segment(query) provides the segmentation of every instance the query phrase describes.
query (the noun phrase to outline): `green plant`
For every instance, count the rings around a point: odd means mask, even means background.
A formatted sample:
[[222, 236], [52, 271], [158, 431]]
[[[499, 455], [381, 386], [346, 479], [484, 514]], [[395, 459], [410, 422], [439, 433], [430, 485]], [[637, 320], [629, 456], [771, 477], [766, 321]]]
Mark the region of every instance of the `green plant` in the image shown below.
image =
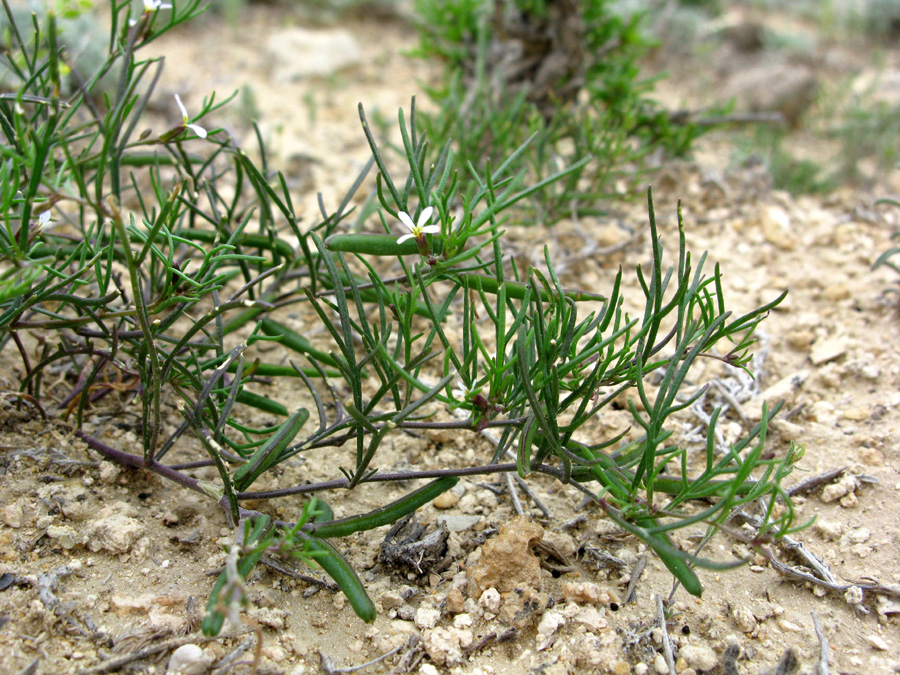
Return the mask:
[[[900, 253], [900, 245], [895, 245], [883, 252], [872, 266], [873, 270], [883, 267], [887, 267], [900, 275], [900, 266], [892, 259]], [[882, 199], [875, 203], [889, 205], [895, 207], [900, 207], [900, 201], [893, 199]], [[900, 241], [900, 231], [893, 233], [891, 240]], [[891, 288], [886, 291], [900, 295], [900, 288]]]
[[[715, 533], [738, 506], [761, 500], [764, 526], [751, 543], [757, 546], [790, 530], [794, 515], [780, 483], [803, 453], [795, 446], [781, 459], [764, 452], [769, 413], [741, 440], [717, 455], [712, 439], [718, 412], [709, 425], [709, 442], [699, 456], [674, 442], [666, 422], [701, 394], [682, 397], [689, 373], [700, 357], [718, 358], [739, 369], [747, 364], [755, 327], [785, 295], [736, 319], [726, 309], [718, 265], [710, 276], [686, 249], [680, 212], [678, 258], [667, 268], [651, 202], [648, 198], [653, 263], [635, 270], [645, 305], [639, 317], [624, 311], [621, 269], [606, 296], [562, 287], [550, 262], [521, 276], [503, 259], [503, 225], [515, 205], [585, 169], [585, 159], [531, 184], [516, 166], [530, 146], [479, 172], [459, 175], [449, 145], [432, 152], [411, 116], [398, 115], [405, 166], [400, 176], [389, 171], [360, 105], [360, 117], [373, 157], [336, 210], [301, 230], [284, 176], [270, 172], [261, 140], [256, 161], [227, 134], [199, 126], [222, 106], [210, 95], [192, 120], [176, 96], [181, 119], [162, 133], [140, 132], [163, 60], [138, 58], [141, 47], [199, 14], [199, 2], [189, 2], [162, 18], [153, 6], [134, 16], [129, 5], [113, 0], [107, 62], [72, 97], [61, 97], [56, 19], [52, 13], [26, 38], [13, 19], [7, 60], [24, 82], [15, 93], [0, 95], [0, 131], [3, 135], [0, 199], [0, 348], [17, 350], [22, 366], [19, 403], [69, 420], [84, 443], [108, 460], [152, 472], [215, 501], [236, 533], [226, 565], [210, 596], [204, 630], [215, 634], [243, 603], [249, 570], [267, 553], [315, 561], [336, 581], [362, 620], [374, 619], [374, 608], [358, 576], [329, 540], [394, 522], [452, 487], [460, 476], [507, 473], [548, 475], [590, 497], [612, 519], [651, 547], [691, 594], [702, 590], [695, 566], [725, 567], [678, 548], [669, 533], [700, 522]], [[430, 429], [499, 432], [496, 453], [469, 466], [397, 473], [378, 470], [379, 447], [395, 429]], [[363, 482], [415, 480], [432, 481], [373, 511], [336, 520], [324, 500], [312, 499], [296, 522], [281, 522], [241, 502], [353, 488]], [[106, 444], [85, 418], [99, 398], [117, 396], [122, 414], [134, 417], [141, 439], [138, 454]], [[334, 480], [253, 491], [260, 478], [298, 454], [334, 470]], [[607, 438], [594, 438], [591, 421], [627, 390], [642, 402], [629, 408], [641, 435], [623, 444], [627, 430]], [[373, 234], [348, 226], [349, 204], [372, 167], [377, 167], [374, 214], [384, 232]], [[330, 348], [319, 348], [277, 320], [279, 308], [305, 302], [328, 332]], [[121, 67], [117, 87], [101, 108], [90, 102], [91, 87], [116, 63]], [[309, 407], [287, 408], [272, 394], [293, 383], [308, 393]], [[45, 382], [50, 366], [68, 376], [68, 391], [49, 390]], [[347, 443], [354, 449], [352, 464], [339, 466], [328, 449]], [[289, 364], [278, 363], [258, 346], [280, 342]], [[168, 463], [167, 456], [177, 445], [181, 453], [201, 452], [186, 463]], [[198, 481], [189, 471], [214, 466], [218, 481]], [[450, 316], [460, 319], [461, 340], [446, 334]], [[435, 417], [455, 408], [469, 413], [465, 420]], [[653, 373], [662, 375], [654, 395], [645, 382]], [[724, 357], [711, 350], [729, 343]], [[410, 231], [398, 238], [398, 220]]]
[[528, 202], [529, 218], [549, 225], [568, 215], [597, 213], [605, 199], [624, 197], [616, 181], [633, 187], [649, 154], [660, 151], [675, 155], [685, 154], [701, 130], [688, 119], [676, 120], [651, 97], [653, 80], [641, 78], [638, 60], [651, 45], [641, 28], [642, 13], [618, 14], [606, 0], [569, 0], [559, 3], [518, 0], [496, 3], [479, 0], [417, 1], [420, 43], [415, 55], [445, 61], [445, 73], [441, 86], [426, 91], [440, 107], [436, 113], [420, 115], [429, 138], [440, 145], [451, 140], [456, 150], [455, 166], [464, 172], [470, 164], [482, 173], [491, 161], [495, 166], [529, 138], [534, 139], [522, 156], [535, 182], [587, 156], [593, 159], [562, 182], [541, 188]]

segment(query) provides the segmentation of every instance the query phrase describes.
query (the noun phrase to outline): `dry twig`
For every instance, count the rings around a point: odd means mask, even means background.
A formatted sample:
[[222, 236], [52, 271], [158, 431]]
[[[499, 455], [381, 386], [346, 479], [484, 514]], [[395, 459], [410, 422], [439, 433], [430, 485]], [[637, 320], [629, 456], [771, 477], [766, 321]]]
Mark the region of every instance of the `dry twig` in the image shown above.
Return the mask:
[[659, 625], [661, 629], [662, 633], [664, 654], [668, 668], [668, 675], [675, 675], [675, 665], [672, 647], [670, 642], [667, 628], [666, 619], [662, 596], [657, 594], [656, 599]]
[[623, 599], [623, 604], [629, 604], [634, 601], [636, 586], [647, 564], [646, 555], [644, 555], [636, 563], [631, 573], [631, 577]]
[[829, 647], [827, 639], [822, 631], [815, 611], [811, 611], [815, 631], [820, 644], [820, 655], [816, 669], [816, 675], [829, 675]]

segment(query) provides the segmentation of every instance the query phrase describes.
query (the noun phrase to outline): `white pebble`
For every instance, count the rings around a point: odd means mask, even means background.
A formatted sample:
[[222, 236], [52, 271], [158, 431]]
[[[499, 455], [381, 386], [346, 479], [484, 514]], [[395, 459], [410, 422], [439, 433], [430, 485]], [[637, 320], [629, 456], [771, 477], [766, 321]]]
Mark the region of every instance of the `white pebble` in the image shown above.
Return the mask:
[[552, 636], [561, 626], [565, 625], [566, 621], [565, 617], [557, 611], [550, 610], [543, 614], [537, 626], [538, 633], [546, 638]]
[[415, 611], [415, 618], [414, 620], [417, 627], [422, 630], [434, 628], [440, 618], [440, 611], [434, 608], [428, 607], [421, 607]]
[[479, 599], [479, 605], [486, 610], [496, 614], [499, 611], [501, 603], [501, 597], [499, 591], [495, 588], [489, 588], [484, 591]]
[[889, 651], [890, 649], [889, 645], [884, 639], [877, 635], [871, 635], [867, 637], [867, 641], [875, 648], [881, 651]]
[[172, 654], [169, 660], [166, 675], [203, 675], [212, 661], [197, 644], [186, 644], [177, 648]]
[[686, 645], [679, 650], [679, 656], [685, 659], [688, 665], [698, 671], [702, 672], [709, 671], [715, 668], [718, 662], [716, 654], [711, 648], [699, 645]]

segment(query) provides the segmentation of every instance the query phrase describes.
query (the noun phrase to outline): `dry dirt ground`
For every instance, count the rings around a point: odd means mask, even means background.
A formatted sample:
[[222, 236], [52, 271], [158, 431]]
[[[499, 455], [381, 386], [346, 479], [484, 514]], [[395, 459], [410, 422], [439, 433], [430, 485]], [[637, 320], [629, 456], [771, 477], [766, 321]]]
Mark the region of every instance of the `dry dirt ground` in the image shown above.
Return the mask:
[[[376, 562], [386, 527], [342, 542], [380, 611], [373, 626], [360, 622], [340, 595], [261, 565], [251, 578], [252, 607], [244, 617], [243, 634], [205, 641], [197, 633], [201, 611], [232, 535], [216, 505], [157, 478], [98, 461], [62, 422], [48, 424], [4, 400], [0, 417], [0, 673], [165, 672], [170, 654], [180, 643], [196, 643], [215, 672], [249, 672], [258, 646], [258, 672], [337, 672], [398, 651], [361, 672], [545, 673], [667, 673], [655, 595], [669, 596], [672, 580], [653, 555], [548, 479], [531, 484], [552, 515], [549, 519], [521, 493], [532, 530], [517, 520], [512, 530], [546, 543], [517, 555], [541, 559], [540, 590], [554, 605], [512, 631], [500, 597], [463, 598], [465, 569], [481, 556], [483, 542], [516, 515], [504, 482], [463, 480], [454, 496], [420, 510], [419, 521], [431, 527], [439, 515], [451, 517], [450, 567], [409, 580]], [[806, 454], [787, 486], [831, 470], [843, 471], [795, 496], [799, 522], [816, 517], [814, 526], [793, 535], [799, 546], [774, 548], [775, 564], [757, 554], [751, 564], [727, 573], [699, 572], [706, 589], [701, 600], [676, 591], [667, 630], [678, 673], [826, 673], [887, 673], [900, 671], [900, 528], [897, 505], [900, 494], [900, 343], [896, 305], [883, 291], [896, 281], [889, 272], [870, 270], [900, 220], [900, 212], [873, 205], [876, 192], [845, 188], [826, 196], [796, 198], [770, 190], [763, 168], [730, 165], [727, 133], [703, 139], [695, 162], [666, 165], [652, 178], [664, 240], [675, 246], [675, 200], [683, 200], [689, 247], [722, 264], [727, 296], [735, 312], [745, 312], [788, 288], [791, 295], [761, 326], [755, 384], [709, 362], [697, 381], [718, 380], [703, 405], [728, 404], [722, 429], [726, 441], [758, 417], [762, 399], [787, 398], [786, 412], [772, 427], [770, 451], [783, 454], [791, 440], [805, 445]], [[363, 64], [328, 78], [279, 83], [259, 45], [295, 19], [281, 8], [251, 6], [236, 29], [212, 15], [153, 47], [167, 58], [162, 93], [180, 92], [195, 109], [202, 95], [252, 85], [264, 135], [312, 213], [317, 190], [334, 206], [368, 155], [355, 113], [358, 101], [391, 117], [434, 73], [398, 53], [415, 39], [409, 26], [392, 19], [358, 17], [341, 22], [362, 47]], [[548, 240], [569, 285], [605, 290], [619, 264], [631, 269], [649, 258], [647, 237], [631, 237], [646, 226], [646, 209], [639, 198], [605, 219], [515, 233], [516, 250], [526, 257]], [[445, 467], [484, 462], [492, 446], [478, 435], [396, 435], [380, 466]], [[365, 485], [352, 493], [328, 496], [338, 514], [361, 513], [401, 494], [397, 488]], [[89, 423], [105, 442], [125, 449], [137, 443], [124, 415], [100, 410]], [[777, 560], [813, 576], [797, 547], [818, 557], [834, 577], [831, 589], [776, 570]], [[270, 485], [334, 478], [312, 460], [286, 468]], [[717, 560], [748, 553], [738, 540], [720, 533], [705, 551]], [[3, 389], [17, 389], [19, 367], [6, 352], [0, 377]], [[682, 438], [696, 444], [703, 414], [684, 414]], [[285, 499], [277, 504], [277, 515], [289, 519], [299, 514], [300, 499]], [[600, 421], [606, 431], [628, 426], [628, 415], [619, 410]], [[286, 318], [312, 336], [322, 332], [300, 311]]]

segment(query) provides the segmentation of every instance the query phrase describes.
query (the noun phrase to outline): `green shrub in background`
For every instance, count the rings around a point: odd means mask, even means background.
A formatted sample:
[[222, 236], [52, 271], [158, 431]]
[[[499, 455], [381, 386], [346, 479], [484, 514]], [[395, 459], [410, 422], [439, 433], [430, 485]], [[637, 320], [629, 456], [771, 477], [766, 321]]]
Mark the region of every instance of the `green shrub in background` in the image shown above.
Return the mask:
[[619, 15], [606, 0], [507, 0], [495, 3], [489, 0], [416, 0], [420, 44], [414, 53], [424, 58], [439, 58], [446, 64], [442, 84], [427, 93], [440, 106], [436, 113], [419, 115], [430, 140], [440, 145], [451, 140], [456, 151], [456, 166], [463, 170], [470, 164], [478, 171], [497, 164], [528, 139], [533, 138], [521, 157], [536, 182], [589, 155], [593, 159], [563, 180], [540, 190], [529, 201], [533, 221], [550, 224], [570, 214], [581, 215], [600, 213], [604, 199], [624, 197], [617, 180], [633, 188], [649, 154], [660, 152], [676, 156], [686, 153], [702, 130], [687, 120], [677, 121], [652, 98], [653, 81], [642, 77], [638, 61], [652, 45], [641, 29], [642, 14]]
[[[719, 267], [704, 275], [705, 257], [688, 253], [680, 216], [677, 255], [667, 263], [650, 201], [651, 265], [634, 269], [645, 309], [634, 317], [625, 310], [621, 269], [605, 295], [561, 287], [545, 249], [546, 268], [519, 273], [504, 254], [503, 223], [516, 205], [586, 169], [585, 159], [531, 184], [516, 164], [532, 146], [514, 148], [509, 158], [457, 173], [450, 146], [431, 152], [412, 115], [399, 117], [405, 168], [390, 173], [360, 106], [360, 116], [372, 159], [333, 213], [321, 202], [321, 220], [302, 228], [284, 176], [269, 172], [262, 142], [255, 160], [224, 130], [204, 127], [220, 105], [210, 93], [192, 118], [178, 95], [167, 101], [175, 120], [160, 131], [148, 130], [145, 118], [164, 60], [140, 57], [143, 46], [200, 14], [200, 3], [192, 0], [162, 15], [158, 1], [140, 9], [112, 0], [105, 62], [69, 95], [61, 87], [63, 56], [55, 14], [21, 27], [10, 13], [3, 60], [22, 84], [0, 97], [0, 347], [18, 356], [19, 387], [3, 396], [73, 427], [75, 435], [106, 460], [153, 473], [212, 500], [236, 534], [223, 571], [211, 592], [202, 629], [216, 635], [228, 616], [238, 622], [248, 574], [265, 554], [315, 561], [343, 590], [360, 619], [372, 622], [376, 611], [358, 575], [330, 541], [397, 521], [452, 487], [462, 475], [547, 475], [596, 503], [602, 513], [651, 547], [688, 593], [702, 593], [697, 567], [726, 568], [744, 561], [712, 561], [681, 549], [670, 533], [699, 525], [712, 537], [737, 509], [758, 508], [760, 527], [748, 543], [758, 547], [791, 529], [794, 511], [780, 483], [803, 454], [798, 445], [779, 458], [765, 447], [769, 412], [730, 447], [715, 447], [716, 410], [703, 448], [676, 444], [670, 418], [700, 398], [703, 389], [686, 389], [701, 355], [745, 368], [756, 327], [784, 296], [736, 318], [726, 308]], [[393, 433], [426, 428], [498, 434], [496, 450], [469, 466], [391, 473], [379, 467], [381, 444]], [[275, 521], [268, 499], [308, 496], [376, 481], [405, 485], [414, 479], [431, 481], [368, 513], [335, 519], [325, 500], [309, 499], [295, 522]], [[371, 168], [377, 167], [376, 234], [347, 234], [349, 206]], [[298, 456], [329, 468], [333, 480], [252, 490], [263, 475], [275, 482], [275, 467]], [[629, 403], [637, 436], [623, 444], [628, 428], [599, 439], [590, 423], [626, 391], [641, 403]], [[279, 321], [278, 309], [304, 302], [325, 329], [327, 345], [317, 346]], [[110, 417], [131, 422], [140, 438], [137, 448], [110, 446], [99, 433]], [[307, 392], [308, 407], [288, 409], [278, 397], [288, 387]], [[115, 65], [119, 74], [110, 95], [94, 100], [94, 87]], [[214, 466], [216, 480], [199, 480], [192, 472]], [[280, 342], [281, 351], [259, 349], [262, 342]], [[462, 409], [467, 420], [435, 414]], [[461, 327], [461, 336], [446, 335], [451, 320]], [[95, 408], [102, 399], [115, 411], [103, 414]], [[254, 499], [261, 511], [242, 507]]]

